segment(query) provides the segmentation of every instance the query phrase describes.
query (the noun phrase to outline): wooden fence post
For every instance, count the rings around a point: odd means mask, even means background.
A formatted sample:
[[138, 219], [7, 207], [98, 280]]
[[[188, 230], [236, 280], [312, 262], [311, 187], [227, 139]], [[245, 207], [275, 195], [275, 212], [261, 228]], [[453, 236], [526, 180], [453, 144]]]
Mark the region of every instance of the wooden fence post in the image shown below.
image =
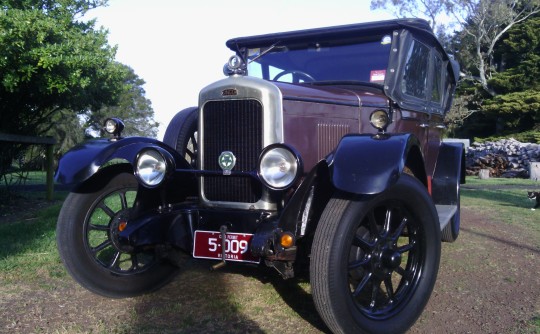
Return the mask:
[[54, 145], [50, 144], [52, 145], [47, 145], [46, 154], [46, 164], [47, 168], [46, 175], [46, 181], [47, 187], [46, 196], [47, 200], [53, 200], [54, 186], [54, 178], [53, 180], [54, 172]]

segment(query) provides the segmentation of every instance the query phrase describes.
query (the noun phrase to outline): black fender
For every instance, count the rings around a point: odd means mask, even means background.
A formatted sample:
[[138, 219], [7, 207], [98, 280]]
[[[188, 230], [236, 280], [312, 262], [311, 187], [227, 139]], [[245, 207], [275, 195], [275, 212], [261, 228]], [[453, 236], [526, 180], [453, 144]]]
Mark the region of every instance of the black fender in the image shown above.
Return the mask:
[[397, 182], [406, 165], [410, 168], [414, 175], [427, 186], [426, 174], [422, 164], [423, 159], [419, 141], [413, 134], [379, 134], [375, 135], [365, 134], [354, 134], [343, 137], [335, 151], [327, 158], [331, 180], [334, 187], [345, 192], [364, 195], [373, 194], [378, 194]]
[[436, 204], [453, 205], [457, 204], [459, 200], [459, 185], [465, 182], [465, 151], [463, 143], [442, 143], [439, 149], [439, 153], [437, 159], [434, 173], [432, 181], [432, 195], [433, 199]]
[[330, 181], [328, 166], [326, 160], [321, 160], [306, 176], [285, 207], [279, 219], [278, 227], [284, 230], [294, 233], [295, 237], [299, 238], [314, 232], [313, 224], [309, 224], [309, 222], [318, 221], [323, 210], [332, 195], [334, 188]]
[[139, 137], [130, 137], [117, 140], [98, 139], [85, 142], [76, 146], [61, 157], [55, 175], [55, 181], [62, 184], [71, 185], [82, 183], [87, 180], [109, 161], [116, 159], [120, 159], [125, 160], [133, 166], [138, 152], [144, 148], [159, 148], [168, 152], [173, 159], [177, 169], [192, 169], [188, 162], [177, 152], [172, 148], [161, 142], [153, 138]]

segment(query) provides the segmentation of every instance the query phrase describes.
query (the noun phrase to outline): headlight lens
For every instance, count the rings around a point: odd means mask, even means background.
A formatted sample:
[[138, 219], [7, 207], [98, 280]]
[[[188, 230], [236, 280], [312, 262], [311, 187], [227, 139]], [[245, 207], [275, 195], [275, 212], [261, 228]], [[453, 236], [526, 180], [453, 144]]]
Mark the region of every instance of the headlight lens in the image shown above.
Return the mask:
[[115, 118], [109, 118], [105, 120], [104, 127], [103, 127], [106, 132], [115, 136], [116, 137], [120, 137], [121, 133], [123, 130], [125, 125], [124, 124], [121, 119]]
[[389, 123], [389, 118], [387, 113], [383, 110], [376, 110], [371, 114], [370, 118], [370, 122], [373, 126], [379, 130], [385, 130]]
[[270, 188], [276, 190], [284, 189], [290, 186], [295, 182], [302, 171], [302, 166], [300, 158], [292, 149], [284, 145], [278, 144], [267, 146], [259, 158], [259, 176], [264, 184]]
[[164, 157], [161, 153], [156, 150], [152, 149], [148, 149], [141, 152], [137, 158], [136, 167], [136, 174], [140, 180], [143, 184], [149, 187], [153, 187], [157, 186], [164, 180], [167, 170], [167, 163]]

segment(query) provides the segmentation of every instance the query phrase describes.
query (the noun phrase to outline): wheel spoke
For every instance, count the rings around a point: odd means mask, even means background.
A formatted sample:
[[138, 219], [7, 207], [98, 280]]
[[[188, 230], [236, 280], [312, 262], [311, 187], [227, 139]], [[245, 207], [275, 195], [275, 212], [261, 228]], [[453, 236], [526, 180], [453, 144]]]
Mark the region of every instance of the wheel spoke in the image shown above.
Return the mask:
[[119, 263], [121, 254], [119, 251], [115, 253], [108, 267], [111, 269], [118, 269], [119, 267]]
[[389, 234], [391, 225], [392, 211], [391, 209], [387, 209], [386, 212], [384, 225], [383, 229], [382, 233], [383, 232], [382, 236], [386, 236]]
[[193, 151], [194, 153], [197, 152], [198, 147], [197, 146], [197, 140], [195, 136], [195, 132], [191, 134], [190, 139], [193, 147]]
[[115, 212], [110, 208], [103, 202], [101, 202], [98, 207], [104, 211], [110, 218], [113, 218], [115, 216]]
[[374, 245], [373, 243], [370, 243], [362, 238], [356, 235], [355, 236], [352, 242], [352, 245], [360, 248], [365, 251], [371, 251]]
[[378, 235], [378, 228], [376, 220], [374, 213], [374, 211], [373, 210], [368, 213], [368, 217], [370, 234], [374, 237]]
[[413, 276], [413, 272], [409, 271], [407, 271], [401, 267], [397, 267], [395, 271], [396, 272], [400, 275], [407, 281], [408, 281], [412, 280]]
[[372, 276], [372, 274], [370, 273], [366, 273], [363, 277], [360, 283], [358, 284], [353, 293], [353, 296], [356, 297], [363, 291], [367, 284], [370, 280]]
[[122, 210], [124, 210], [128, 208], [127, 198], [126, 196], [126, 192], [124, 191], [125, 192], [120, 192], [119, 195], [120, 197]]
[[390, 302], [393, 301], [394, 297], [394, 293], [393, 284], [391, 278], [391, 276], [388, 276], [388, 277], [384, 279], [384, 282], [388, 298]]
[[186, 147], [186, 151], [185, 153], [189, 156], [192, 161], [196, 158], [196, 154], [188, 149]]
[[408, 221], [407, 217], [404, 217], [401, 222], [400, 224], [396, 230], [394, 235], [392, 239], [395, 241], [400, 237], [408, 222]]
[[109, 226], [107, 225], [103, 225], [89, 224], [89, 230], [103, 231], [105, 232], [109, 231]]
[[376, 301], [379, 293], [380, 287], [380, 282], [376, 284], [373, 284], [371, 296], [371, 301], [369, 307], [372, 309], [374, 309], [376, 305]]
[[409, 242], [411, 243], [402, 246], [398, 248], [397, 247], [397, 251], [401, 254], [402, 254], [409, 251], [414, 248], [416, 243], [413, 241]]
[[95, 247], [91, 248], [91, 250], [93, 253], [97, 253], [106, 248], [109, 246], [113, 245], [112, 244], [111, 240], [107, 239], [99, 245]]
[[138, 261], [137, 254], [133, 253], [135, 254], [131, 254], [131, 265], [130, 270], [136, 270], [139, 266]]

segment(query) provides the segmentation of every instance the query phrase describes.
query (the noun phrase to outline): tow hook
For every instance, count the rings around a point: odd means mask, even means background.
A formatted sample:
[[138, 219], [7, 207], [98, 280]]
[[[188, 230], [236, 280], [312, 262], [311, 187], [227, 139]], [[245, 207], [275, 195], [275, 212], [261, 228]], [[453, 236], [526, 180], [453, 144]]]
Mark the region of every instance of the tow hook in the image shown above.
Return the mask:
[[223, 224], [220, 228], [221, 238], [221, 249], [222, 261], [216, 264], [211, 267], [211, 271], [214, 271], [223, 267], [226, 265], [225, 257], [226, 243], [225, 244], [226, 240], [227, 226]]

